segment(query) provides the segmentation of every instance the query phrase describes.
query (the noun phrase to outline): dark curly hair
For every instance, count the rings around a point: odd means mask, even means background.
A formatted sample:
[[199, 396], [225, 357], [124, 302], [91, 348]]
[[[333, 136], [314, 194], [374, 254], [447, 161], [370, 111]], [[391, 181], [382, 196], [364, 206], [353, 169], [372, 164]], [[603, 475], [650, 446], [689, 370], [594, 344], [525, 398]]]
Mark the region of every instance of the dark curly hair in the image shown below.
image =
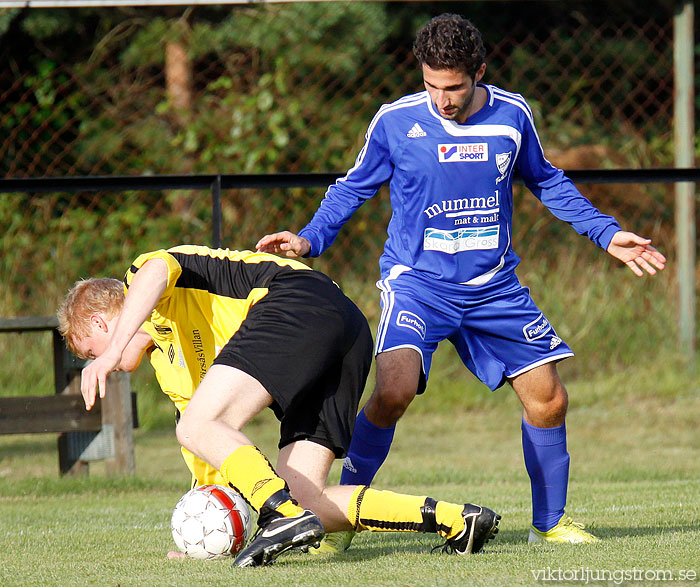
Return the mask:
[[446, 13], [433, 18], [418, 31], [413, 47], [414, 54], [420, 64], [437, 70], [446, 69], [465, 71], [472, 79], [485, 60], [486, 50], [479, 30], [468, 20], [459, 15]]

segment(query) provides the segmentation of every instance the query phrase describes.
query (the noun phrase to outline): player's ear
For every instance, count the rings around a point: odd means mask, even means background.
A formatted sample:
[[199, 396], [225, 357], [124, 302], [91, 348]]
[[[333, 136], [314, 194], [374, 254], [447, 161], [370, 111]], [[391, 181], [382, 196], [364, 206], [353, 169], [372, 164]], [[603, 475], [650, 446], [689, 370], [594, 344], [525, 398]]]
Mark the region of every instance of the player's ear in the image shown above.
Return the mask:
[[482, 63], [482, 64], [475, 74], [474, 79], [475, 83], [480, 81], [483, 77], [485, 73], [486, 67], [486, 63]]
[[90, 321], [90, 325], [104, 332], [108, 332], [108, 326], [103, 316], [99, 313], [91, 314]]

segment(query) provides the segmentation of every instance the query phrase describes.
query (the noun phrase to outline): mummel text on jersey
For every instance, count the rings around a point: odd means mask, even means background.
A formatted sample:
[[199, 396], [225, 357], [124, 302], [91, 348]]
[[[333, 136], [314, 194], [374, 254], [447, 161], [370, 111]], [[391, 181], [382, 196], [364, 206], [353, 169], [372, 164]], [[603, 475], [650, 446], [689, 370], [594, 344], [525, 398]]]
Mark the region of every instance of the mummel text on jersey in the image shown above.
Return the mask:
[[383, 183], [390, 181], [392, 212], [384, 252], [380, 260], [382, 277], [386, 277], [393, 266], [402, 265], [442, 281], [475, 286], [510, 278], [519, 260], [511, 245], [513, 208], [512, 185], [515, 171], [519, 173], [527, 186], [557, 218], [565, 221], [600, 247], [606, 249], [613, 235], [620, 227], [613, 217], [602, 214], [580, 193], [569, 179], [546, 159], [534, 125], [532, 112], [523, 97], [489, 85], [482, 85], [488, 93], [487, 104], [463, 124], [444, 119], [437, 113], [427, 91], [409, 95], [381, 107], [368, 128], [365, 143], [354, 165], [345, 176], [330, 187], [312, 221], [299, 232], [311, 243], [310, 256], [317, 256], [332, 244], [341, 227], [364, 201], [372, 197]]

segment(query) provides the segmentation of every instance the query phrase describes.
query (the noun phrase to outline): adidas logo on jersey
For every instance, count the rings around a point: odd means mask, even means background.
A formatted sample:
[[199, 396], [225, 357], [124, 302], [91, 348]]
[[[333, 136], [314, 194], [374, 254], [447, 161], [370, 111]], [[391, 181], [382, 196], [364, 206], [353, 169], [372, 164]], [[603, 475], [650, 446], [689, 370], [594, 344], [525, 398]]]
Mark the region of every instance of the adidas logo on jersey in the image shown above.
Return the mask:
[[428, 135], [421, 127], [417, 122], [407, 133], [406, 136], [409, 138], [415, 138], [424, 137]]
[[552, 350], [558, 346], [563, 342], [562, 339], [557, 336], [553, 336], [550, 340], [550, 350]]

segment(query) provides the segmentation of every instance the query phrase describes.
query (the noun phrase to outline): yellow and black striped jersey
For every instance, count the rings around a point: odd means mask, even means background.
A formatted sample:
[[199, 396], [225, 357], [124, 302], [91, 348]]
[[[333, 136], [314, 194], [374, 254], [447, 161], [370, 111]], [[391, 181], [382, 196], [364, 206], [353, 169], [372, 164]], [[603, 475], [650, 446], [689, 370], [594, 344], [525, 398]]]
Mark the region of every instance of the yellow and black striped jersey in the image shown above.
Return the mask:
[[166, 289], [143, 328], [152, 336], [156, 348], [150, 354], [150, 360], [162, 389], [174, 402], [179, 410], [183, 411], [189, 399], [221, 349], [239, 328], [252, 306], [266, 295], [270, 281], [281, 272], [311, 269], [302, 263], [268, 254], [224, 249], [212, 249], [202, 246], [185, 245], [146, 253], [137, 258], [127, 272], [124, 281], [127, 290], [138, 269], [150, 259], [163, 259], [168, 265], [168, 277]]

